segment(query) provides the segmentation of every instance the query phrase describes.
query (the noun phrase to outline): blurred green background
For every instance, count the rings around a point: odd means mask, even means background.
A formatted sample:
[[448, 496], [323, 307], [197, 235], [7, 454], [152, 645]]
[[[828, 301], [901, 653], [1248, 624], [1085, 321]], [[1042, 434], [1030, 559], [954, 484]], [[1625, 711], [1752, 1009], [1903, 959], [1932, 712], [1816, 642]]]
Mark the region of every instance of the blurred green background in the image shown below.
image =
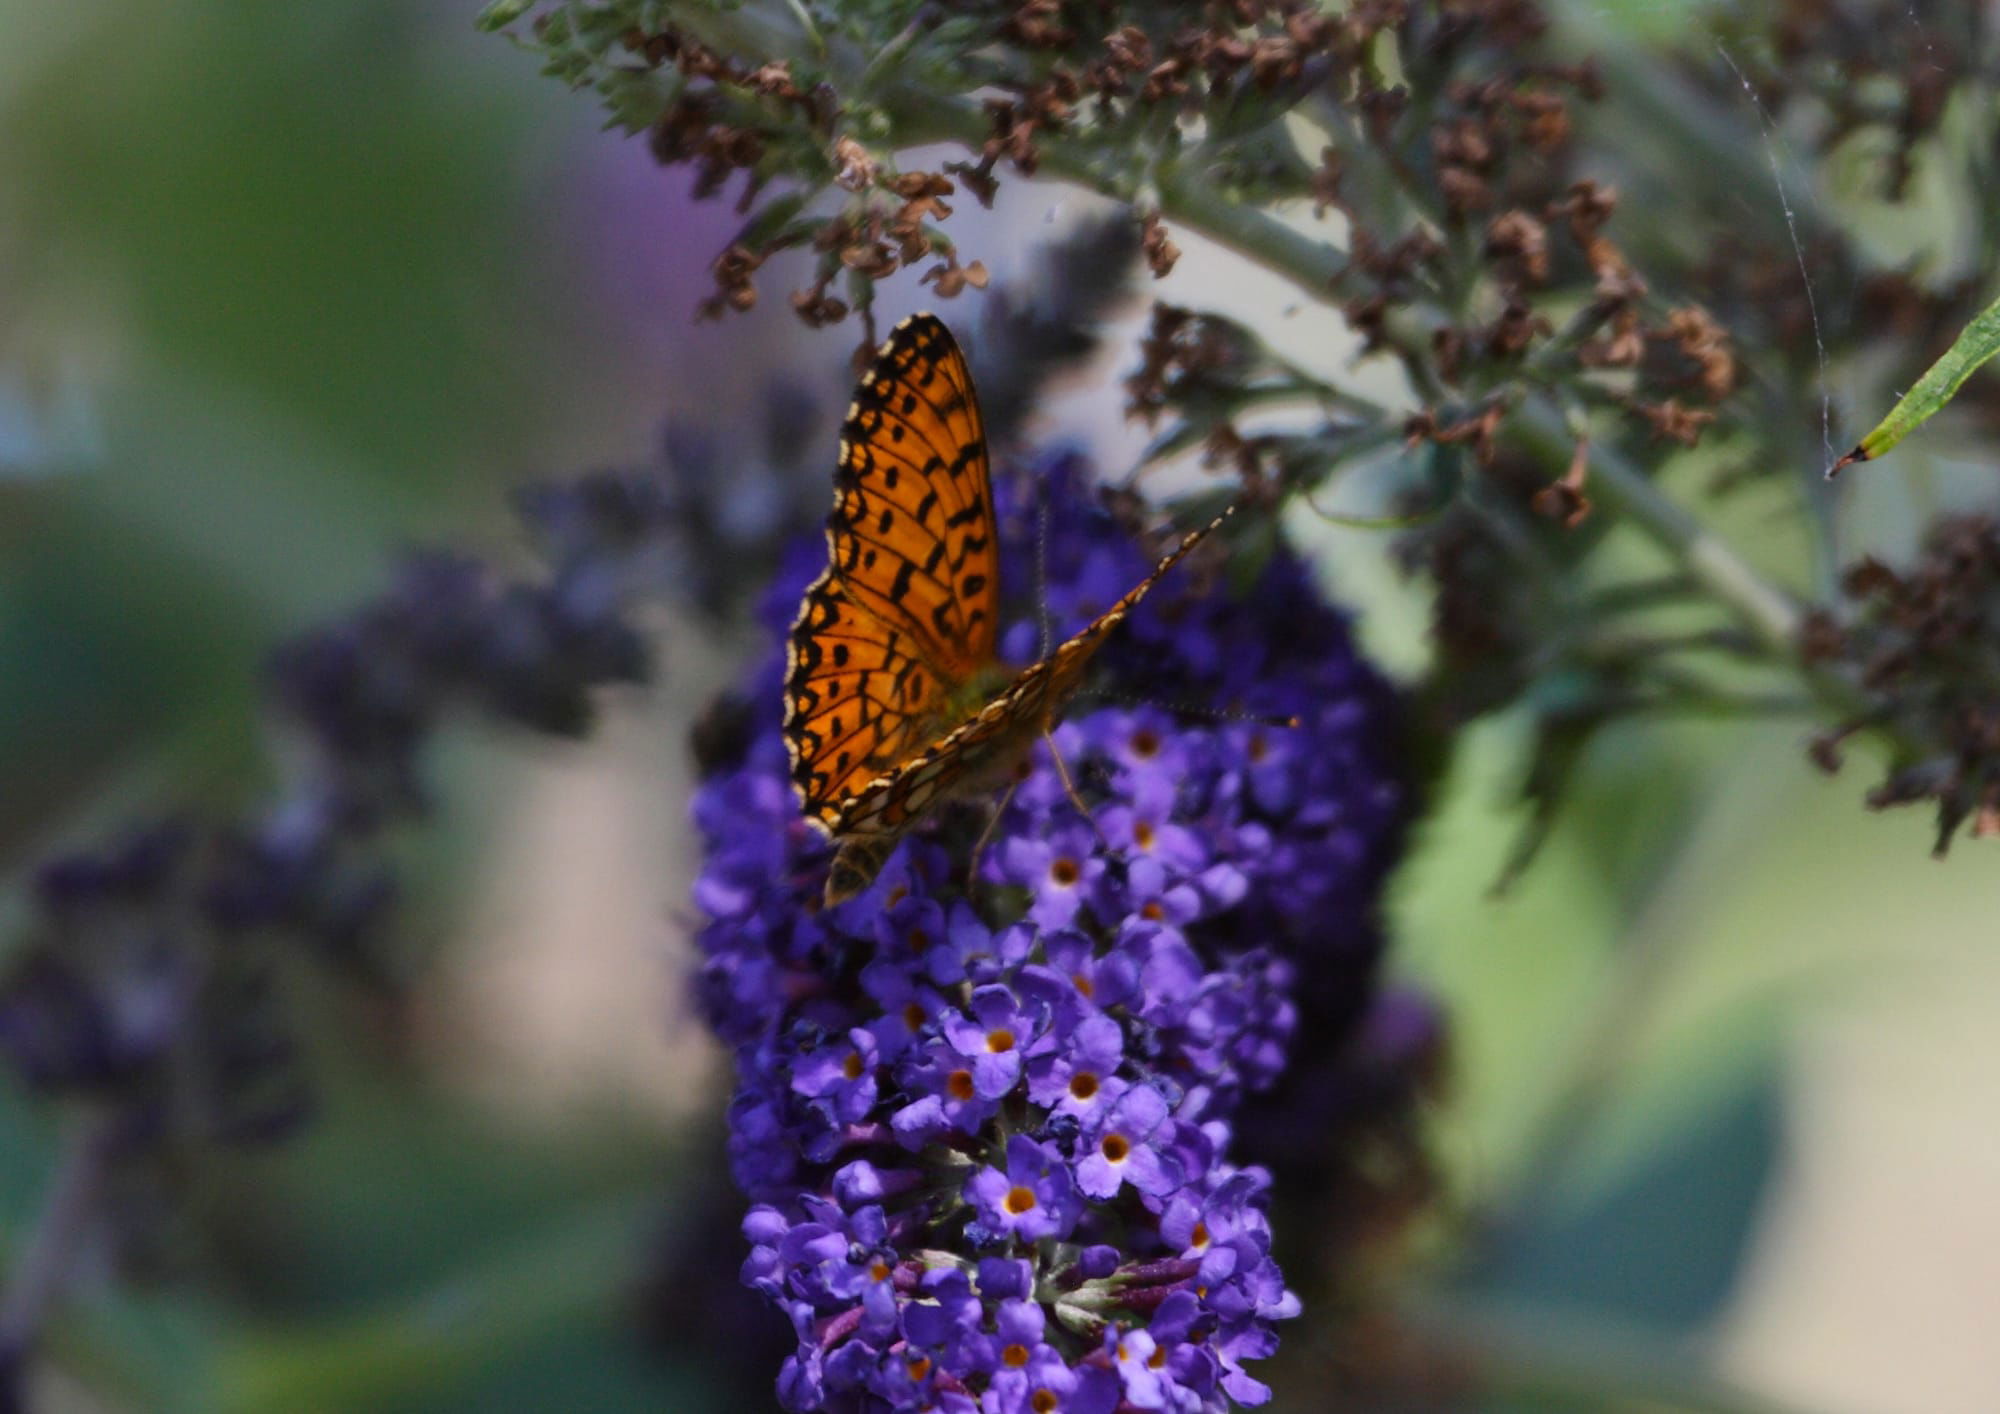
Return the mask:
[[[787, 372], [832, 396], [844, 376], [847, 334], [805, 335], [779, 302], [725, 326], [690, 322], [729, 214], [688, 204], [645, 155], [452, 4], [0, 0], [0, 830], [14, 878], [41, 852], [150, 805], [240, 806], [271, 784], [255, 714], [255, 667], [269, 643], [381, 585], [395, 551], [420, 539], [508, 552], [507, 489], [525, 479], [651, 458], [663, 420], [730, 406]], [[1976, 844], [1933, 864], [1926, 819], [1861, 813], [1862, 775], [1826, 782], [1804, 764], [1801, 726], [1628, 728], [1598, 744], [1542, 860], [1505, 899], [1488, 895], [1521, 817], [1509, 797], [1526, 745], [1519, 721], [1476, 727], [1395, 894], [1399, 969], [1449, 1000], [1455, 1080], [1435, 1119], [1457, 1244], [1437, 1247], [1413, 1311], [1494, 1351], [1521, 1407], [1683, 1407], [1752, 1408], [1708, 1375], [1803, 1409], [1942, 1413], [2000, 1408], [2000, 1371], [1979, 1354], [2000, 1299], [1999, 1140], [1985, 1121], [2000, 1069], [1992, 862]], [[700, 1207], [726, 1074], [679, 1004], [686, 872], [684, 727], [743, 646], [672, 624], [663, 691], [620, 699], [590, 745], [532, 751], [499, 733], [455, 740], [441, 762], [438, 826], [408, 839], [407, 991], [361, 999], [297, 975], [324, 1111], [294, 1145], [201, 1159], [148, 1284], [87, 1272], [54, 1336], [49, 1408], [261, 1411], [735, 1408], [672, 1312], [710, 1292], [648, 1293], [633, 1275]], [[1302, 518], [1389, 663], [1410, 667], [1421, 620], [1381, 571], [1382, 544]], [[0, 1228], [10, 1252], [48, 1177], [51, 1116], [0, 1088]], [[1171, 282], [1252, 319], [1284, 296], [1195, 244]], [[1865, 493], [1877, 536], [1907, 536], [1915, 487], [1957, 474], [1917, 451]], [[1130, 347], [1116, 342], [1072, 429], [1118, 452], [1110, 380]], [[1784, 560], [1769, 506], [1746, 506], [1735, 529]], [[1660, 34], [1678, 11], [1653, 4], [1594, 12]], [[995, 216], [1034, 236], [1055, 198], [1042, 193]], [[725, 1245], [714, 1290], [734, 1288], [736, 1249]], [[1708, 468], [1689, 458], [1670, 485], [1696, 487]]]

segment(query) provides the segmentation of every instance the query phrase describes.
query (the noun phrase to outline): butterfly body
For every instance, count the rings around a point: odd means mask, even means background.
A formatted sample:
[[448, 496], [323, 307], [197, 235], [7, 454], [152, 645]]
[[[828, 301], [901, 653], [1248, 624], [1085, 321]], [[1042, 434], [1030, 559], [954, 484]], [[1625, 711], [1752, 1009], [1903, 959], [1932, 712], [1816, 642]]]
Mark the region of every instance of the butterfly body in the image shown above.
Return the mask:
[[834, 509], [828, 519], [829, 567], [806, 591], [788, 642], [784, 729], [795, 788], [807, 819], [838, 844], [824, 896], [830, 905], [865, 889], [895, 846], [927, 813], [946, 800], [987, 793], [1008, 780], [1076, 692], [1100, 644], [1163, 575], [1226, 517], [1190, 534], [1133, 590], [1037, 663], [1011, 675], [996, 659], [999, 611], [997, 537], [984, 432], [966, 361], [945, 325], [927, 314], [900, 323], [862, 379], [843, 428]]

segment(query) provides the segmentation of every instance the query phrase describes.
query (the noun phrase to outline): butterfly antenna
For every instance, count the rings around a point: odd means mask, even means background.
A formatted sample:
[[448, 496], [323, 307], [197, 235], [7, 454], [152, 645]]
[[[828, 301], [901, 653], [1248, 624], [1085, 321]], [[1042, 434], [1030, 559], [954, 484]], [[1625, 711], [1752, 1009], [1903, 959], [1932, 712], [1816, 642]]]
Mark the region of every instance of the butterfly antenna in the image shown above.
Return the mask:
[[997, 804], [992, 806], [984, 827], [974, 844], [970, 856], [967, 874], [967, 891], [976, 887], [979, 881], [979, 868], [984, 851], [998, 825], [1004, 816], [1018, 789], [1020, 780], [1010, 781], [1005, 794]]
[[1221, 722], [1233, 722], [1287, 729], [1297, 728], [1303, 725], [1301, 718], [1290, 714], [1264, 714], [1217, 708], [1203, 704], [1165, 701], [1146, 697], [1108, 693], [1091, 688], [1077, 692], [1078, 699], [1135, 707], [1154, 707], [1174, 715]]
[[1037, 659], [1047, 659], [1053, 650], [1053, 631], [1048, 602], [1048, 582], [1047, 557], [1049, 518], [1049, 503], [1046, 482], [1037, 480], [1036, 584], [1036, 600], [1039, 619], [1039, 643]]
[[1083, 798], [1051, 731], [1044, 729], [1043, 740], [1068, 800], [1088, 825], [1100, 844], [1108, 845], [1108, 841], [1088, 804]]

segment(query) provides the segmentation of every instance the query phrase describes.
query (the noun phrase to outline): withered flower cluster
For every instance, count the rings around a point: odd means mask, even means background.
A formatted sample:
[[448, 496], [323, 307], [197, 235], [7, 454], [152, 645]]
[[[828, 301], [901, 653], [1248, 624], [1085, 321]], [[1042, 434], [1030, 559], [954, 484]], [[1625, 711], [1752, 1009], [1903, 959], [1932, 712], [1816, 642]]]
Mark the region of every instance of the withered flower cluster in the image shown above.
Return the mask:
[[1865, 711], [1814, 738], [1812, 758], [1830, 773], [1841, 768], [1843, 740], [1865, 729], [1892, 728], [1904, 746], [1885, 781], [1867, 795], [1872, 810], [1922, 801], [1935, 802], [1938, 818], [1936, 851], [1942, 855], [1968, 819], [1973, 838], [2000, 835], [2000, 677], [1993, 664], [2000, 645], [2000, 523], [1986, 515], [1948, 516], [1933, 526], [1921, 560], [1900, 572], [1871, 557], [1847, 570], [1841, 588], [1856, 608], [1844, 623], [1823, 610], [1810, 618], [1805, 633], [1806, 653], [1816, 662], [1852, 667], [1871, 704]]

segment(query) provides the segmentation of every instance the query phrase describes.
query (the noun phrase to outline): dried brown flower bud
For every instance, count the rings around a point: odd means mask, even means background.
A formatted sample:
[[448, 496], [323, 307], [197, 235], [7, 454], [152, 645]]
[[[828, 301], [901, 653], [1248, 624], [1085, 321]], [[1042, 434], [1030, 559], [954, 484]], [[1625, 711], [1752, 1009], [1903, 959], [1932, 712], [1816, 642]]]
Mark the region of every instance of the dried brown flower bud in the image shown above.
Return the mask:
[[1483, 340], [1487, 356], [1499, 359], [1517, 358], [1527, 350], [1536, 338], [1548, 335], [1553, 330], [1550, 322], [1522, 302], [1510, 300], [1492, 326], [1485, 331]]
[[1442, 445], [1470, 443], [1476, 458], [1482, 466], [1492, 465], [1497, 453], [1496, 435], [1505, 415], [1504, 405], [1496, 401], [1475, 412], [1448, 423], [1440, 423], [1435, 413], [1427, 409], [1419, 411], [1406, 421], [1403, 428], [1406, 441], [1413, 446], [1426, 441]]
[[940, 173], [920, 171], [911, 171], [897, 175], [888, 182], [888, 186], [896, 195], [910, 201], [914, 201], [926, 198], [939, 198], [953, 194], [955, 188], [951, 181]]
[[1676, 398], [1669, 398], [1656, 404], [1635, 399], [1628, 401], [1628, 407], [1650, 424], [1654, 435], [1657, 439], [1674, 441], [1686, 446], [1696, 445], [1704, 428], [1716, 419], [1713, 411], [1685, 408]]
[[860, 192], [874, 185], [878, 171], [878, 164], [863, 145], [850, 136], [842, 135], [834, 144], [830, 160], [835, 170], [834, 183], [850, 192]]
[[1679, 352], [1697, 366], [1699, 387], [1711, 401], [1720, 401], [1732, 391], [1736, 376], [1736, 365], [1726, 330], [1703, 307], [1692, 305], [1671, 310], [1663, 335], [1678, 348]]
[[1486, 183], [1471, 169], [1447, 165], [1438, 171], [1438, 184], [1448, 210], [1456, 218], [1488, 209], [1492, 204], [1492, 194]]
[[1582, 180], [1572, 185], [1563, 199], [1551, 205], [1548, 213], [1551, 218], [1566, 218], [1570, 232], [1579, 245], [1587, 248], [1616, 210], [1617, 189], [1601, 186], [1594, 181]]
[[1170, 238], [1157, 212], [1148, 212], [1142, 220], [1142, 254], [1154, 278], [1163, 278], [1171, 272], [1181, 255], [1180, 249]]
[[1578, 361], [1585, 367], [1636, 367], [1643, 357], [1645, 349], [1645, 339], [1637, 309], [1626, 303], [1611, 318], [1611, 333], [1607, 338], [1588, 341], [1577, 348]]
[[842, 300], [827, 294], [827, 282], [821, 281], [808, 290], [795, 290], [790, 297], [794, 310], [809, 327], [820, 328], [845, 320], [849, 312], [849, 306]]
[[1587, 439], [1579, 439], [1568, 468], [1562, 477], [1535, 492], [1529, 504], [1536, 513], [1560, 522], [1565, 530], [1573, 529], [1587, 517], [1593, 506], [1583, 489], [1588, 475], [1589, 444]]
[[986, 288], [990, 276], [983, 262], [975, 261], [961, 267], [953, 254], [942, 263], [926, 271], [920, 278], [920, 282], [933, 285], [941, 298], [954, 298], [968, 286], [978, 289]]
[[1509, 262], [1524, 283], [1537, 286], [1547, 283], [1550, 271], [1547, 229], [1541, 222], [1523, 210], [1514, 209], [1492, 218], [1486, 229], [1484, 248], [1486, 254]]

